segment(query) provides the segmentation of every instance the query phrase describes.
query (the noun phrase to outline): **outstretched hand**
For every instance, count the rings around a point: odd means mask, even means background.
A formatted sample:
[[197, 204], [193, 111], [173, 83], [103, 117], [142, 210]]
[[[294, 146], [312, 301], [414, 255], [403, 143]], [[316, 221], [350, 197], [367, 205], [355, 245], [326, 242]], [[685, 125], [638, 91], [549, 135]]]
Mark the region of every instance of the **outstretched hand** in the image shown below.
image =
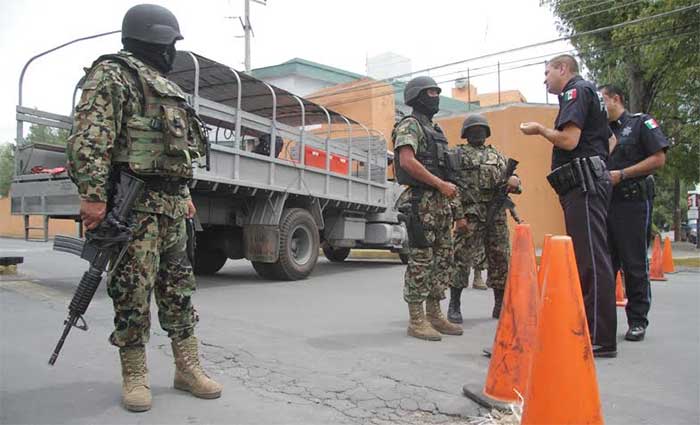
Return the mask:
[[519, 127], [522, 133], [526, 135], [536, 135], [541, 134], [542, 125], [540, 123], [534, 122], [528, 122], [524, 123], [521, 123]]

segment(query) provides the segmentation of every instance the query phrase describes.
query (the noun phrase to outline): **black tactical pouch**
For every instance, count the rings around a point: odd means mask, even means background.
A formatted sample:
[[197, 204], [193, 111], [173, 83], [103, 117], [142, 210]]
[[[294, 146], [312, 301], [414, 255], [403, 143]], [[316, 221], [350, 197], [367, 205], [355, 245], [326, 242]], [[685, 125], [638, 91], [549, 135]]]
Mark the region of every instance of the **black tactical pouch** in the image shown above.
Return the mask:
[[654, 199], [654, 181], [652, 176], [648, 176], [640, 180], [640, 179], [622, 181], [618, 185], [614, 187], [613, 195], [614, 199], [630, 201], [644, 201]]
[[579, 180], [570, 162], [553, 170], [547, 177], [547, 179], [551, 186], [559, 196], [563, 196], [572, 189], [579, 186]]
[[420, 249], [427, 248], [431, 246], [425, 235], [425, 231], [418, 209], [418, 204], [422, 195], [422, 191], [412, 187], [413, 191], [410, 204], [405, 205], [399, 208], [399, 211], [405, 215], [406, 219], [406, 224], [409, 242], [409, 247]]
[[451, 150], [445, 153], [446, 160], [445, 161], [448, 169], [448, 173], [453, 175], [457, 173], [461, 168], [462, 159], [462, 155], [457, 151]]

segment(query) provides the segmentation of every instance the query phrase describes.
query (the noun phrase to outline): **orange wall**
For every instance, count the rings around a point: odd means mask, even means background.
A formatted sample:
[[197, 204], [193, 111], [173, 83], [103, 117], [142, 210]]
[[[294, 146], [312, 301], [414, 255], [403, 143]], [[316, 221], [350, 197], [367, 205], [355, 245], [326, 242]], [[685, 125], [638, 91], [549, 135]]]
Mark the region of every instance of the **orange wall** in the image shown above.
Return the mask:
[[[523, 194], [511, 196], [516, 204], [518, 212], [523, 220], [531, 225], [535, 245], [540, 248], [545, 233], [566, 235], [562, 212], [557, 197], [547, 182], [546, 177], [550, 169], [551, 153], [551, 144], [540, 136], [524, 136], [518, 129], [519, 123], [527, 121], [537, 121], [549, 127], [553, 123], [558, 110], [556, 106], [517, 104], [479, 111], [489, 120], [492, 136], [486, 141], [507, 156], [519, 161], [516, 172], [522, 180]], [[452, 146], [460, 140], [461, 125], [467, 114], [459, 116], [438, 120]]]
[[484, 107], [493, 106], [501, 104], [527, 102], [527, 101], [520, 91], [516, 90], [509, 90], [498, 92], [479, 94], [476, 87], [472, 85], [466, 85], [463, 87], [456, 87], [452, 88], [452, 97], [465, 102], [479, 102], [480, 107]]
[[[369, 127], [382, 133], [389, 144], [394, 123], [395, 107], [393, 86], [368, 79], [364, 79], [350, 83], [334, 86], [309, 95], [313, 101], [329, 108]], [[339, 90], [345, 90], [341, 93], [334, 93]]]
[[[24, 220], [22, 215], [10, 215], [10, 200], [7, 196], [0, 199], [0, 237], [24, 238]], [[49, 238], [59, 234], [77, 236], [77, 231], [76, 222], [72, 220], [58, 219], [49, 219]], [[35, 227], [43, 227], [43, 217], [39, 216], [30, 216], [30, 226]], [[43, 230], [30, 230], [30, 238], [38, 238], [43, 237]]]

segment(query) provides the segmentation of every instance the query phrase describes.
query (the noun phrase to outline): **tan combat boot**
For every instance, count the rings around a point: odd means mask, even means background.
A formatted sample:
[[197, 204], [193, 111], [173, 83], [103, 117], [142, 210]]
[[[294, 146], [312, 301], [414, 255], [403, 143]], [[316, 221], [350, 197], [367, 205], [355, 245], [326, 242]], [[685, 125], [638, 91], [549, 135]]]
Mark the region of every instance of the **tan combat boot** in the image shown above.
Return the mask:
[[122, 393], [122, 399], [124, 407], [130, 411], [137, 412], [150, 411], [152, 400], [150, 388], [148, 381], [148, 372], [146, 364], [146, 355], [144, 346], [133, 346], [131, 347], [123, 347], [119, 349], [122, 371], [123, 382]]
[[463, 330], [461, 326], [451, 323], [445, 318], [440, 309], [440, 301], [436, 298], [428, 297], [426, 301], [426, 313], [427, 319], [434, 329], [443, 334], [450, 335], [463, 335]]
[[172, 341], [172, 346], [176, 367], [174, 381], [174, 388], [189, 392], [198, 398], [210, 399], [220, 398], [223, 386], [210, 378], [203, 369], [200, 364], [198, 350], [198, 343], [196, 337], [192, 336], [185, 339]]
[[407, 335], [417, 338], [432, 341], [439, 341], [442, 339], [440, 334], [426, 321], [422, 303], [408, 303], [410, 318], [410, 323], [407, 330]]
[[472, 284], [472, 288], [482, 290], [487, 290], [488, 286], [484, 283], [482, 276], [482, 270], [480, 269], [474, 269], [474, 278]]

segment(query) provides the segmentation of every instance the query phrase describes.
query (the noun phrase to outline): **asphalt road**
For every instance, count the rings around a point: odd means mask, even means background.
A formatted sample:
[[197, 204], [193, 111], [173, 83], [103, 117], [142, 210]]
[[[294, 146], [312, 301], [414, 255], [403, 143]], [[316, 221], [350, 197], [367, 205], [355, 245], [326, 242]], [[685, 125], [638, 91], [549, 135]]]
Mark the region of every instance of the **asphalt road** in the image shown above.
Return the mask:
[[[153, 401], [152, 411], [139, 414], [129, 413], [120, 406], [120, 372], [117, 351], [106, 342], [112, 325], [111, 303], [102, 286], [86, 315], [90, 331], [73, 330], [55, 366], [46, 363], [61, 332], [69, 301], [86, 263], [76, 257], [51, 251], [50, 244], [0, 238], [0, 256], [21, 255], [25, 257], [17, 276], [0, 276], [0, 422], [4, 424], [114, 423], [311, 424], [467, 423], [465, 418], [482, 412], [460, 393], [465, 382], [484, 382], [489, 360], [479, 355], [483, 347], [491, 345], [497, 322], [489, 318], [492, 301], [490, 292], [467, 290], [463, 296], [464, 335], [429, 343], [405, 336], [407, 309], [401, 295], [404, 266], [394, 261], [353, 260], [339, 265], [320, 260], [312, 278], [298, 282], [273, 282], [259, 279], [247, 261], [231, 261], [214, 277], [200, 278], [195, 303], [201, 319], [197, 330], [206, 369], [225, 385], [222, 398], [211, 401], [196, 399], [172, 388], [173, 363], [168, 340], [153, 314], [154, 324], [148, 354]], [[700, 273], [672, 274], [666, 283], [653, 283], [652, 324], [644, 342], [632, 343], [621, 340], [626, 328], [623, 310], [619, 309], [619, 358], [596, 361], [604, 417], [607, 424], [700, 424], [700, 313]], [[560, 365], [552, 364], [553, 374]]]

